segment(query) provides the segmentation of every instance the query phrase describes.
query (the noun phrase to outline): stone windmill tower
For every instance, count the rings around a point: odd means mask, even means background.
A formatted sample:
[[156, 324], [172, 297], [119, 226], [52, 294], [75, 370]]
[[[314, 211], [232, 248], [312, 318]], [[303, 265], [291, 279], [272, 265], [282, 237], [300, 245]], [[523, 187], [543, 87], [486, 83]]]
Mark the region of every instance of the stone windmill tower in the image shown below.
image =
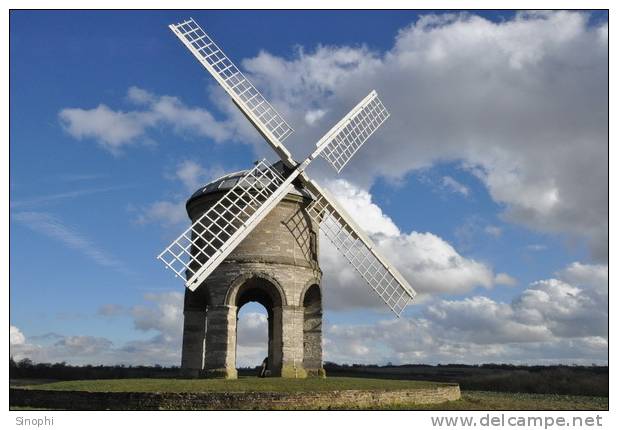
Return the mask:
[[371, 241], [333, 197], [307, 176], [304, 170], [319, 154], [340, 172], [350, 159], [389, 116], [375, 91], [371, 92], [319, 140], [313, 153], [299, 164], [282, 143], [293, 131], [289, 125], [192, 18], [181, 23], [168, 26], [223, 88], [282, 160], [272, 165], [260, 160], [252, 169], [224, 176], [200, 189], [187, 201], [187, 209], [193, 224], [157, 257], [178, 276], [186, 278], [185, 313], [182, 366], [188, 373], [235, 378], [236, 318], [238, 308], [250, 300], [262, 303], [268, 311], [269, 351], [268, 364], [271, 374], [286, 377], [301, 377], [322, 372], [320, 270], [318, 264], [318, 228], [398, 317], [416, 294], [399, 272], [381, 256]]
[[[318, 263], [318, 226], [308, 214], [306, 209], [312, 201], [311, 195], [300, 187], [293, 187], [276, 206], [209, 276], [204, 285], [194, 291], [185, 290], [182, 366], [186, 374], [232, 377], [236, 375], [235, 363], [236, 353], [236, 326], [238, 310], [247, 302], [256, 301], [265, 307], [268, 317], [268, 368], [273, 376], [288, 376], [293, 377], [322, 374], [321, 292], [320, 288], [321, 272]], [[241, 180], [248, 172], [243, 171], [226, 175], [197, 190], [187, 202], [187, 210], [191, 220], [195, 222]]]

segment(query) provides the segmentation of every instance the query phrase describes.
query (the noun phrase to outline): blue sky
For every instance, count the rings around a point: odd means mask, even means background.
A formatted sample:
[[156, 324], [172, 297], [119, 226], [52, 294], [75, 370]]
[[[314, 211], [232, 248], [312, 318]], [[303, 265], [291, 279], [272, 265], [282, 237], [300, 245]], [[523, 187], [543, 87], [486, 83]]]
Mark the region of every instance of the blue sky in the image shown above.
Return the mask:
[[[398, 321], [363, 299], [344, 300], [351, 291], [335, 276], [325, 275], [326, 336], [326, 358], [335, 361], [452, 362], [456, 361], [599, 362], [607, 361], [606, 327], [607, 254], [607, 170], [601, 168], [582, 179], [580, 172], [607, 164], [607, 16], [603, 13], [518, 14], [511, 12], [452, 14], [404, 11], [280, 11], [40, 12], [12, 11], [10, 26], [11, 337], [15, 354], [42, 360], [67, 360], [77, 362], [178, 363], [182, 283], [170, 277], [154, 256], [183, 229], [182, 204], [197, 186], [222, 173], [248, 167], [258, 157], [277, 158], [230, 108], [212, 80], [166, 27], [192, 15], [291, 122], [297, 133], [286, 142], [298, 159], [308, 152], [313, 142], [372, 88], [377, 88], [393, 117], [337, 178], [321, 160], [311, 173], [345, 202], [374, 211], [376, 218], [360, 220], [380, 245], [397, 256], [397, 264], [423, 297]], [[252, 345], [251, 333], [261, 340], [265, 323], [256, 304], [242, 310], [247, 319], [243, 364], [263, 355], [263, 345]], [[406, 339], [407, 350], [363, 334], [379, 331], [381, 324], [399, 324], [392, 329]], [[593, 295], [602, 309], [593, 321], [582, 322], [581, 308]], [[540, 295], [555, 303], [569, 297], [578, 298], [555, 311], [532, 300]], [[485, 344], [471, 334], [478, 323], [497, 337]], [[451, 324], [457, 325], [467, 346], [443, 334]], [[584, 324], [590, 331], [576, 336], [564, 334], [568, 324]], [[517, 315], [523, 305], [538, 312], [534, 318]], [[332, 259], [321, 264], [325, 271], [334, 264]], [[317, 115], [318, 121], [307, 120], [309, 111]], [[484, 319], [471, 321], [471, 313]]]

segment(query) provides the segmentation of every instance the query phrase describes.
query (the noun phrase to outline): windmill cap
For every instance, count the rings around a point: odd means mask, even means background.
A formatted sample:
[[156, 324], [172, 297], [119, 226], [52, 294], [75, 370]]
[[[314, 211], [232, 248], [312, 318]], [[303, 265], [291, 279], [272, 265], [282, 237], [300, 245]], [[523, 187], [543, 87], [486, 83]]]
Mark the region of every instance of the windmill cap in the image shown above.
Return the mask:
[[[250, 169], [243, 170], [229, 173], [214, 180], [202, 186], [196, 191], [191, 196], [187, 201], [187, 206], [193, 200], [209, 194], [224, 193], [233, 188]], [[311, 199], [312, 197], [309, 192], [295, 184], [293, 188], [288, 194], [290, 194]], [[271, 166], [283, 173], [284, 169], [284, 164], [280, 161]]]

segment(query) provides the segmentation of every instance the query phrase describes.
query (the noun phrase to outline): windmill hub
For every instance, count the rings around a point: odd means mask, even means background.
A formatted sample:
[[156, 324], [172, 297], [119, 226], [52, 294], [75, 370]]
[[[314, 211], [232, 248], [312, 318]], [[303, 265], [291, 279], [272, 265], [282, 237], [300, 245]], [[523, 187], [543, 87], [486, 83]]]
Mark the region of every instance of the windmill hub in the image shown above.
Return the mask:
[[[185, 290], [182, 368], [189, 375], [236, 377], [237, 314], [241, 307], [248, 302], [258, 302], [266, 309], [268, 317], [268, 351], [267, 368], [273, 376], [299, 377], [322, 374], [322, 340], [321, 271], [318, 264], [318, 227], [305, 210], [312, 200], [310, 194], [298, 187], [293, 187], [279, 203], [228, 256], [195, 291]], [[202, 187], [191, 196], [187, 203], [187, 212], [192, 221], [198, 219], [222, 198], [247, 172], [243, 171], [226, 175]]]

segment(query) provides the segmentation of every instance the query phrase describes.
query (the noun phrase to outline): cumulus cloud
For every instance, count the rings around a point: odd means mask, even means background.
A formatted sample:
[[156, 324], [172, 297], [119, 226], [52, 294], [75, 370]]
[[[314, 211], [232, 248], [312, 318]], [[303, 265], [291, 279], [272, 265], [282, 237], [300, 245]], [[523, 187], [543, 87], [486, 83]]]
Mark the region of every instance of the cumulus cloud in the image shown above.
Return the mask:
[[[327, 187], [347, 211], [354, 215], [355, 221], [369, 234], [380, 250], [408, 281], [416, 291], [422, 295], [434, 295], [443, 293], [458, 294], [470, 291], [476, 287], [490, 288], [494, 283], [493, 270], [486, 264], [460, 255], [453, 246], [434, 234], [427, 232], [419, 232], [403, 233], [387, 215], [373, 201], [370, 193], [344, 180], [329, 181]], [[354, 307], [384, 307], [380, 299], [371, 292], [362, 279], [325, 237], [320, 236], [320, 264], [324, 273], [324, 282], [325, 306], [336, 309], [348, 309]], [[501, 283], [511, 282], [502, 274], [497, 280]]]
[[369, 192], [343, 179], [327, 182], [326, 186], [332, 194], [336, 196], [337, 200], [349, 213], [354, 214], [355, 220], [368, 234], [373, 235], [379, 234], [389, 236], [396, 236], [400, 235], [400, 231], [391, 218], [386, 215], [379, 206], [372, 202], [372, 197]]
[[577, 337], [594, 336], [607, 338], [608, 332], [608, 267], [601, 265], [589, 265], [575, 262], [562, 271], [557, 273], [558, 279], [554, 278], [540, 281], [534, 283], [512, 304], [517, 311], [521, 320], [529, 323], [542, 324], [548, 327], [554, 335], [566, 338]]
[[157, 294], [145, 294], [143, 303], [126, 310], [124, 306], [113, 304], [107, 304], [100, 307], [96, 314], [109, 318], [118, 317], [126, 313], [132, 317], [135, 328], [152, 336], [147, 338], [131, 340], [123, 343], [117, 343], [107, 338], [87, 335], [68, 335], [49, 333], [28, 338], [15, 326], [11, 326], [11, 355], [16, 359], [29, 358], [36, 362], [56, 362], [65, 361], [72, 364], [155, 364], [176, 365], [180, 364], [180, 353], [182, 334], [182, 294], [177, 292], [168, 292]]
[[11, 332], [10, 353], [13, 358], [18, 361], [25, 358], [29, 358], [35, 362], [60, 362], [65, 361], [74, 364], [96, 364], [103, 363], [114, 364], [113, 357], [109, 355], [113, 344], [108, 338], [89, 336], [65, 336], [51, 333], [27, 339], [16, 326], [11, 326]]
[[[366, 189], [379, 175], [398, 180], [411, 171], [446, 161], [458, 163], [486, 186], [493, 200], [504, 206], [503, 219], [540, 231], [568, 235], [586, 241], [594, 258], [606, 261], [608, 222], [608, 126], [607, 24], [591, 25], [585, 13], [572, 12], [521, 13], [511, 20], [495, 22], [471, 14], [427, 15], [399, 31], [392, 48], [384, 53], [372, 51], [366, 47], [319, 46], [312, 50], [299, 49], [295, 57], [284, 59], [265, 52], [243, 62], [250, 76], [268, 95], [296, 128], [294, 153], [306, 153], [323, 132], [371, 89], [376, 88], [391, 112], [391, 118], [357, 154], [346, 169], [346, 175]], [[318, 124], [305, 120], [306, 111], [327, 110]], [[265, 152], [261, 143], [255, 150]], [[332, 175], [327, 169], [319, 174]]]
[[602, 290], [607, 287], [608, 277], [608, 265], [602, 265], [584, 264], [579, 262], [575, 262], [559, 272], [559, 277], [567, 282], [577, 285], [588, 285], [598, 290]]
[[62, 126], [71, 136], [77, 139], [94, 139], [105, 149], [114, 154], [119, 154], [125, 146], [145, 142], [149, 140], [146, 135], [149, 130], [162, 125], [170, 127], [180, 135], [190, 134], [209, 138], [216, 142], [221, 142], [232, 137], [231, 131], [226, 123], [217, 121], [209, 111], [198, 107], [189, 107], [176, 97], [164, 95], [160, 96], [136, 87], [131, 87], [128, 91], [127, 100], [136, 105], [137, 109], [128, 111], [114, 110], [103, 104], [91, 109], [75, 108], [63, 108], [58, 115]]
[[144, 115], [140, 112], [130, 112], [114, 111], [105, 105], [101, 104], [93, 109], [67, 108], [60, 111], [59, 116], [62, 125], [69, 134], [77, 139], [94, 138], [106, 149], [113, 153], [118, 153], [122, 146], [135, 141], [137, 137], [143, 135], [145, 128], [153, 124], [153, 120], [148, 114]]
[[25, 337], [21, 331], [16, 327], [12, 325], [10, 325], [10, 345], [23, 345], [25, 342]]
[[[553, 278], [534, 282], [509, 303], [496, 301], [484, 296], [469, 297], [461, 300], [436, 300], [426, 306], [420, 316], [381, 321], [374, 325], [335, 324], [326, 327], [326, 359], [334, 361], [367, 363], [392, 361], [401, 363], [418, 362], [426, 363], [463, 362], [467, 363], [490, 362], [541, 363], [608, 363], [607, 267], [574, 263]], [[568, 277], [574, 271], [578, 277]]]
[[[570, 236], [587, 242], [593, 258], [606, 262], [608, 250], [608, 126], [608, 23], [590, 24], [586, 12], [523, 12], [508, 20], [494, 22], [472, 14], [425, 15], [399, 31], [387, 52], [376, 52], [365, 46], [335, 46], [299, 47], [294, 55], [283, 58], [264, 51], [241, 62], [248, 76], [296, 129], [295, 137], [287, 141], [294, 153], [307, 154], [313, 142], [374, 87], [393, 114], [385, 126], [374, 135], [371, 143], [359, 150], [345, 172], [354, 182], [367, 190], [379, 175], [398, 181], [411, 171], [445, 162], [458, 163], [484, 184], [493, 200], [502, 206], [504, 219], [539, 231]], [[218, 122], [206, 109], [188, 107], [175, 97], [155, 95], [137, 87], [130, 87], [127, 98], [139, 108], [125, 112], [102, 105], [92, 109], [71, 108], [60, 111], [60, 119], [67, 131], [76, 138], [92, 138], [112, 152], [139, 140], [150, 129], [158, 125], [170, 126], [177, 132], [209, 137], [218, 142], [233, 139], [255, 143], [255, 151], [261, 155], [271, 154], [269, 148], [221, 90], [213, 85], [210, 96], [226, 119]], [[323, 165], [310, 166], [326, 178], [333, 175]], [[446, 179], [445, 185], [464, 194], [465, 190]]]
[[[319, 46], [311, 50], [299, 47], [295, 56], [286, 59], [261, 51], [258, 56], [241, 61], [249, 76], [297, 130], [296, 136], [290, 144], [294, 152], [304, 154], [323, 132], [371, 89], [377, 88], [392, 114], [391, 119], [355, 157], [347, 169], [354, 181], [366, 188], [380, 175], [400, 181], [410, 171], [445, 161], [457, 162], [483, 182], [494, 200], [504, 206], [503, 218], [540, 231], [570, 235], [588, 242], [592, 256], [606, 261], [608, 222], [607, 189], [608, 125], [607, 24], [591, 25], [585, 13], [569, 12], [520, 13], [510, 20], [495, 23], [472, 14], [426, 15], [399, 31], [390, 50], [376, 53], [365, 46]], [[265, 155], [269, 150], [245, 119], [217, 87], [211, 91], [212, 98], [228, 118], [219, 122], [205, 109], [186, 106], [176, 97], [156, 95], [132, 86], [126, 98], [141, 109], [117, 112], [104, 105], [92, 109], [70, 108], [60, 111], [60, 119], [67, 131], [76, 138], [94, 138], [112, 153], [137, 140], [149, 129], [162, 123], [179, 132], [209, 137], [218, 142], [234, 138], [255, 143], [256, 152]]]
[[[485, 362], [606, 364], [608, 360], [608, 266], [575, 262], [557, 273], [555, 278], [535, 281], [508, 303], [477, 295], [459, 300], [434, 299], [427, 303], [415, 317], [388, 318], [373, 324], [325, 323], [324, 360], [353, 363], [446, 363], [450, 362], [473, 363]], [[145, 303], [133, 307], [129, 310], [136, 328], [153, 336], [117, 344], [107, 339], [94, 336], [69, 336], [53, 333], [27, 338], [18, 327], [10, 325], [10, 354], [17, 360], [27, 357], [39, 362], [62, 361], [78, 364], [92, 363], [158, 364], [177, 365], [180, 360], [182, 317], [182, 294], [175, 292], [144, 295]], [[263, 313], [248, 312], [240, 316], [238, 328], [238, 366], [255, 365], [266, 355], [267, 319]]]
[[155, 331], [171, 338], [179, 335], [181, 331], [181, 326], [182, 308], [184, 296], [181, 292], [169, 292], [168, 293], [152, 294], [154, 293], [145, 294], [144, 298], [148, 304], [146, 305], [139, 305], [132, 307], [131, 312], [134, 319], [135, 328], [144, 331]]
[[92, 356], [108, 349], [112, 346], [113, 342], [103, 337], [83, 336], [67, 336], [59, 340], [54, 346], [59, 349], [66, 351], [67, 354], [72, 355], [85, 355]]

